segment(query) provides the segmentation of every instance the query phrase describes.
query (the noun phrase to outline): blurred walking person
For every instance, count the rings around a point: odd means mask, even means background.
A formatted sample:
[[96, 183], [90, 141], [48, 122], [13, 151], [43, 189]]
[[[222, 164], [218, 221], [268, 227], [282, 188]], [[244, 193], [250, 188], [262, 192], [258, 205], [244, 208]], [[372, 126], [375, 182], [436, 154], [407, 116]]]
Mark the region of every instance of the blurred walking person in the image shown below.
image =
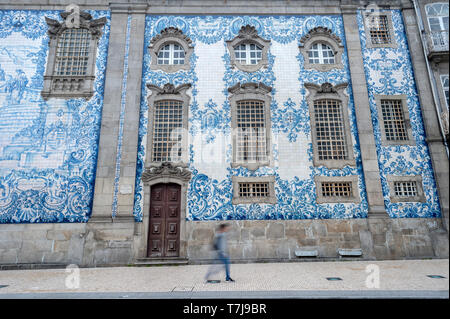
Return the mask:
[[226, 235], [229, 230], [229, 224], [220, 224], [218, 229], [214, 237], [213, 242], [213, 249], [216, 256], [216, 260], [209, 268], [205, 277], [206, 282], [216, 282], [209, 279], [214, 274], [220, 272], [221, 268], [217, 263], [223, 263], [225, 268], [225, 272], [226, 278], [224, 279], [228, 282], [235, 282], [230, 276], [230, 260], [227, 251], [227, 235]]

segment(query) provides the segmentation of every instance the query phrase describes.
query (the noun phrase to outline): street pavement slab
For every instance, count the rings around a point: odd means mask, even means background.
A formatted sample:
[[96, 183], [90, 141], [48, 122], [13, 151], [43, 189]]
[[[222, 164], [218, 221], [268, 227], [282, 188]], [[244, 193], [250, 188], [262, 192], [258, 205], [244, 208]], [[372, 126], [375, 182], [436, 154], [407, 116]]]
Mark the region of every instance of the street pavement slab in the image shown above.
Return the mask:
[[[235, 282], [225, 282], [223, 271], [211, 279], [221, 280], [219, 283], [205, 283], [204, 278], [209, 265], [197, 265], [146, 267], [114, 267], [20, 270], [0, 270], [0, 299], [13, 298], [128, 298], [136, 299], [149, 298], [246, 298], [424, 298], [449, 298], [449, 259], [433, 259], [426, 260], [362, 261], [309, 262], [231, 264], [231, 275]], [[338, 278], [338, 280], [330, 280], [326, 278]]]

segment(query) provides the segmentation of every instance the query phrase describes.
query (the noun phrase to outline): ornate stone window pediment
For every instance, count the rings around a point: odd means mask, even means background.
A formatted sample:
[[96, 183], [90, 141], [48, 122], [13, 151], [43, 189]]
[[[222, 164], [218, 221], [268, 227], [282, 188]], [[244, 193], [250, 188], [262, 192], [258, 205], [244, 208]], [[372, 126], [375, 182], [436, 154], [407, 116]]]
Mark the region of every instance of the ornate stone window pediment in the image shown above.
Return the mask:
[[342, 58], [344, 47], [340, 38], [329, 29], [325, 27], [316, 27], [309, 31], [309, 33], [303, 36], [300, 40], [300, 46], [299, 44], [300, 51], [304, 58], [304, 69], [315, 69], [319, 71], [328, 71], [334, 69], [343, 69]]
[[150, 94], [147, 100], [149, 108], [148, 119], [147, 155], [146, 164], [155, 166], [158, 166], [165, 162], [170, 162], [174, 165], [186, 167], [188, 162], [188, 152], [187, 148], [188, 134], [188, 110], [190, 98], [186, 91], [192, 86], [188, 83], [177, 86], [168, 83], [161, 87], [150, 84], [146, 84]]
[[147, 167], [143, 173], [141, 178], [144, 183], [148, 183], [154, 180], [159, 179], [176, 179], [180, 180], [184, 182], [188, 182], [191, 178], [191, 172], [187, 168], [179, 166], [174, 165], [169, 162], [164, 162], [159, 165]]
[[190, 58], [193, 52], [194, 48], [192, 45], [192, 40], [179, 29], [172, 27], [168, 27], [163, 30], [151, 40], [149, 47], [151, 58], [151, 63], [150, 68], [153, 70], [160, 70], [169, 73], [173, 73], [182, 70], [190, 70]]
[[355, 166], [356, 164], [353, 153], [352, 140], [348, 110], [348, 96], [344, 93], [348, 83], [342, 83], [334, 85], [327, 83], [319, 85], [311, 83], [305, 83], [304, 86], [308, 89], [309, 93], [307, 99], [310, 115], [313, 150], [313, 160], [314, 166], [325, 166], [329, 168], [342, 168], [347, 165]]
[[44, 85], [41, 94], [45, 100], [52, 97], [69, 99], [70, 98], [90, 98], [93, 94], [93, 85], [95, 78], [95, 67], [97, 47], [98, 42], [102, 34], [102, 29], [107, 21], [106, 17], [93, 20], [89, 13], [82, 11], [79, 16], [79, 25], [71, 24], [66, 21], [70, 14], [69, 12], [62, 12], [60, 15], [64, 21], [62, 23], [56, 20], [45, 17], [48, 28], [48, 34], [50, 38], [49, 45], [49, 50], [46, 71], [44, 77]]
[[246, 25], [241, 28], [238, 35], [232, 40], [226, 41], [230, 55], [230, 62], [232, 68], [236, 67], [241, 70], [247, 72], [254, 72], [262, 68], [268, 66], [268, 52], [270, 41], [264, 39], [259, 36], [254, 26]]

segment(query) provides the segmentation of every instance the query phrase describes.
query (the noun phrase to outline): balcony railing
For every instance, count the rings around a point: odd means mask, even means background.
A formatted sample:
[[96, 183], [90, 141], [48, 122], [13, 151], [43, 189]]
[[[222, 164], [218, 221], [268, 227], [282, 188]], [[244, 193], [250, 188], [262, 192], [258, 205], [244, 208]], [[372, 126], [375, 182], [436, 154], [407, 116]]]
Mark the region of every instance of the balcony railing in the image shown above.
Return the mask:
[[426, 34], [428, 48], [429, 53], [433, 52], [440, 52], [449, 51], [449, 35], [448, 31], [434, 31], [432, 32]]

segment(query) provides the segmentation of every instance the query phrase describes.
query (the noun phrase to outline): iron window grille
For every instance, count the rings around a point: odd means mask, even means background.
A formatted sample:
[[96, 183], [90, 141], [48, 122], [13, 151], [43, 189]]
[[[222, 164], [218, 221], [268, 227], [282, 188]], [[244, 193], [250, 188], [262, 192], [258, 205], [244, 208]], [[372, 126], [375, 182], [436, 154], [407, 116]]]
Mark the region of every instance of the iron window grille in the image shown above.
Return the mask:
[[250, 204], [257, 203], [276, 204], [277, 200], [275, 193], [275, 176], [246, 177], [238, 176], [232, 176], [233, 194], [232, 203], [233, 205], [244, 204]]
[[322, 182], [321, 184], [321, 188], [322, 196], [325, 197], [342, 197], [347, 198], [351, 197], [353, 193], [352, 190], [352, 183], [350, 182]]
[[256, 161], [267, 161], [266, 148], [266, 135], [264, 103], [263, 101], [253, 100], [245, 100], [243, 101], [238, 101], [236, 105], [237, 125], [237, 148], [236, 153], [238, 162]]
[[398, 182], [394, 182], [394, 190], [395, 196], [402, 197], [402, 198], [409, 197], [414, 197], [418, 195], [417, 190], [417, 186], [416, 181], [400, 181]]
[[383, 99], [380, 101], [385, 133], [386, 140], [391, 141], [403, 141], [408, 140], [408, 136], [403, 113], [403, 108], [401, 100], [389, 100]]
[[64, 31], [58, 39], [55, 66], [55, 74], [59, 76], [69, 75], [67, 76], [75, 75], [75, 76], [79, 75], [83, 76], [86, 75], [88, 65], [90, 38], [90, 33], [87, 29], [68, 29]]
[[178, 147], [181, 140], [181, 134], [179, 134], [183, 126], [183, 105], [181, 101], [171, 100], [164, 100], [155, 102], [154, 107], [153, 132], [153, 139], [152, 162], [176, 162], [181, 160], [182, 152], [180, 147]]
[[391, 37], [389, 29], [388, 19], [386, 15], [374, 15], [369, 18], [369, 32], [372, 45], [373, 44], [391, 44]]
[[255, 198], [264, 197], [268, 197], [269, 195], [269, 183], [239, 183], [239, 196], [247, 198], [252, 197], [257, 197]]
[[337, 160], [348, 159], [347, 143], [345, 136], [345, 131], [343, 122], [342, 107], [341, 102], [337, 100], [328, 99], [314, 100], [314, 112], [316, 127], [316, 139], [318, 155], [318, 160]]

